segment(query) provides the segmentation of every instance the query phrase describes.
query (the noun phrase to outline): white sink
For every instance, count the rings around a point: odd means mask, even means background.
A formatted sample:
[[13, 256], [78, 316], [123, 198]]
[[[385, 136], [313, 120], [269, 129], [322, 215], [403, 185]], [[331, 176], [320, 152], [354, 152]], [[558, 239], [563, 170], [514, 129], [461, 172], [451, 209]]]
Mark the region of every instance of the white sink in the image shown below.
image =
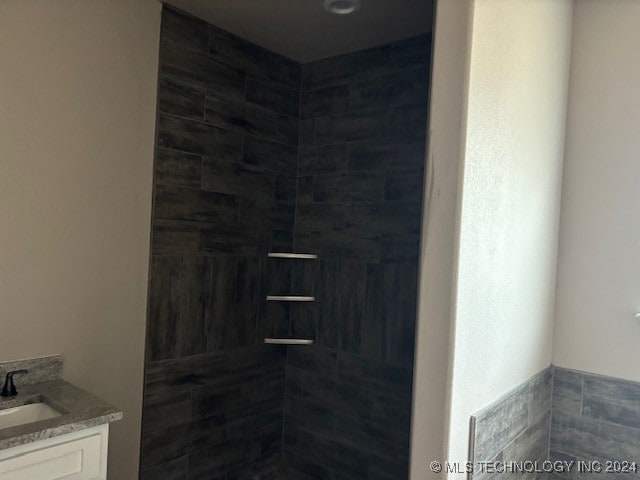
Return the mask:
[[0, 429], [2, 429], [58, 417], [62, 414], [43, 403], [34, 403], [7, 409], [0, 410]]

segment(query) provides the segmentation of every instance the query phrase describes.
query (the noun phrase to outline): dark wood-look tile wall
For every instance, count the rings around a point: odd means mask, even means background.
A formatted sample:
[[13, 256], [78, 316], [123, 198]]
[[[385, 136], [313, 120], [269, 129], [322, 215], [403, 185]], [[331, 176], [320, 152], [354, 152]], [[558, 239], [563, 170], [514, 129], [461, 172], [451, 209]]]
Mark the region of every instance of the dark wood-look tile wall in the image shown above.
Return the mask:
[[[322, 478], [325, 474], [338, 475], [342, 478], [407, 478], [412, 375], [410, 367], [391, 367], [386, 363], [367, 360], [342, 351], [317, 347], [312, 349], [290, 348], [287, 369], [287, 395], [285, 405], [285, 453], [307, 466], [303, 469], [314, 478]], [[381, 475], [383, 471], [391, 472], [388, 477]]]
[[301, 70], [294, 62], [247, 43], [199, 20], [166, 7], [163, 14], [160, 65], [158, 144], [155, 167], [150, 313], [147, 355], [149, 362], [255, 345], [256, 337], [260, 270], [265, 268], [263, 256], [274, 247], [288, 250], [292, 248], [297, 165], [299, 89]]
[[[216, 27], [165, 6], [163, 13], [159, 77], [157, 147], [155, 166], [152, 250], [141, 466], [143, 479], [240, 479], [282, 451], [296, 478], [336, 480], [407, 479], [419, 241], [426, 127], [429, 38], [422, 37], [303, 66], [255, 46]], [[262, 345], [264, 337], [286, 335], [315, 339], [309, 348], [273, 348]], [[266, 252], [291, 250], [317, 252], [321, 259], [309, 262], [267, 259]], [[316, 303], [292, 305], [266, 301], [266, 294], [315, 295]]]
[[391, 480], [408, 479], [409, 440], [417, 287], [417, 270], [424, 167], [428, 74], [430, 47], [427, 36], [412, 40], [313, 63], [302, 67], [302, 97], [294, 243], [295, 249], [319, 254], [319, 261], [295, 264], [292, 284], [317, 297], [315, 304], [292, 307], [289, 327], [316, 334], [313, 347], [289, 347], [285, 409], [284, 453], [288, 461], [313, 479]]
[[250, 44], [190, 16], [167, 7], [163, 10], [158, 97], [159, 115], [154, 180], [153, 228], [141, 468], [141, 479], [171, 479], [236, 478], [249, 464], [276, 456], [282, 450], [286, 350], [262, 345], [267, 320], [259, 317], [264, 302], [258, 298], [267, 265], [266, 253], [274, 249], [288, 251], [292, 249], [297, 166], [300, 67], [291, 61]]
[[276, 347], [258, 346], [235, 350], [231, 353], [222, 352], [147, 363], [141, 459], [142, 478], [164, 478], [158, 472], [170, 478], [202, 479], [240, 471], [253, 460], [270, 457], [281, 450], [283, 405], [285, 382], [285, 351]]
[[429, 42], [426, 36], [408, 44], [414, 52], [417, 44], [422, 46], [422, 56], [397, 64], [391, 61], [391, 50], [399, 52], [401, 47], [386, 47], [330, 59], [303, 66], [302, 115], [298, 172], [298, 208], [295, 225], [296, 247], [305, 248], [326, 258], [344, 258], [379, 263], [417, 263], [424, 170], [427, 101]]

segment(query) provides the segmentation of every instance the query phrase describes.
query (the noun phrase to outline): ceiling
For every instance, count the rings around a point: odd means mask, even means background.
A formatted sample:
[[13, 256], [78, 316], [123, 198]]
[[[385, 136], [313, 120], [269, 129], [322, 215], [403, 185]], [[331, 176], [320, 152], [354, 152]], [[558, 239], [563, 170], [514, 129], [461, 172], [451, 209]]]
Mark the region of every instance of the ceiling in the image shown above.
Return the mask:
[[355, 14], [343, 17], [330, 14], [323, 9], [323, 0], [165, 0], [170, 4], [233, 33], [256, 44], [302, 63], [360, 50], [431, 32], [433, 0], [362, 0], [362, 9]]

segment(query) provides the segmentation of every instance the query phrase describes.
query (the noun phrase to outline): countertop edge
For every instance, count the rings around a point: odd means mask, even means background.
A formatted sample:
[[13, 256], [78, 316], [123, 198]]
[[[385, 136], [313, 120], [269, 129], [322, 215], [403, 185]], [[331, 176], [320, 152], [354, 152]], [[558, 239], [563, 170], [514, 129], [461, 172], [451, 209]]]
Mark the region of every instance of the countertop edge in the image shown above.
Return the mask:
[[[24, 404], [33, 403], [33, 399], [38, 398], [64, 414], [60, 417], [6, 429], [4, 438], [0, 429], [0, 451], [83, 430], [118, 421], [123, 418], [123, 412], [80, 388], [63, 380], [54, 380], [24, 387], [22, 398]], [[15, 403], [11, 399], [8, 403]], [[18, 428], [24, 429], [21, 433]]]
[[123, 419], [123, 413], [120, 411], [108, 414], [59, 426], [29, 433], [14, 437], [4, 440], [0, 440], [0, 451], [15, 447], [29, 444], [41, 440], [52, 438], [105, 424], [112, 423]]

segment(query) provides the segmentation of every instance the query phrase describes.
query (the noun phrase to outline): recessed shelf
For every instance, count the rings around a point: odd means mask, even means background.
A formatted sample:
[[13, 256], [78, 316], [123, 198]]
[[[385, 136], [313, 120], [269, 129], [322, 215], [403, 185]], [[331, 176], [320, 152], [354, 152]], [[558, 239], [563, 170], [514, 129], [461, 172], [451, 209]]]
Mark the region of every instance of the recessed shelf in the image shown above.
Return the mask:
[[317, 259], [318, 256], [314, 254], [296, 253], [286, 253], [270, 252], [267, 257], [273, 258], [296, 259], [307, 259], [305, 260]]
[[310, 339], [285, 338], [284, 338], [265, 338], [264, 341], [265, 344], [284, 345], [310, 345], [314, 343], [314, 341]]
[[310, 296], [288, 296], [270, 295], [266, 297], [267, 302], [268, 301], [294, 302], [314, 302], [316, 297]]

